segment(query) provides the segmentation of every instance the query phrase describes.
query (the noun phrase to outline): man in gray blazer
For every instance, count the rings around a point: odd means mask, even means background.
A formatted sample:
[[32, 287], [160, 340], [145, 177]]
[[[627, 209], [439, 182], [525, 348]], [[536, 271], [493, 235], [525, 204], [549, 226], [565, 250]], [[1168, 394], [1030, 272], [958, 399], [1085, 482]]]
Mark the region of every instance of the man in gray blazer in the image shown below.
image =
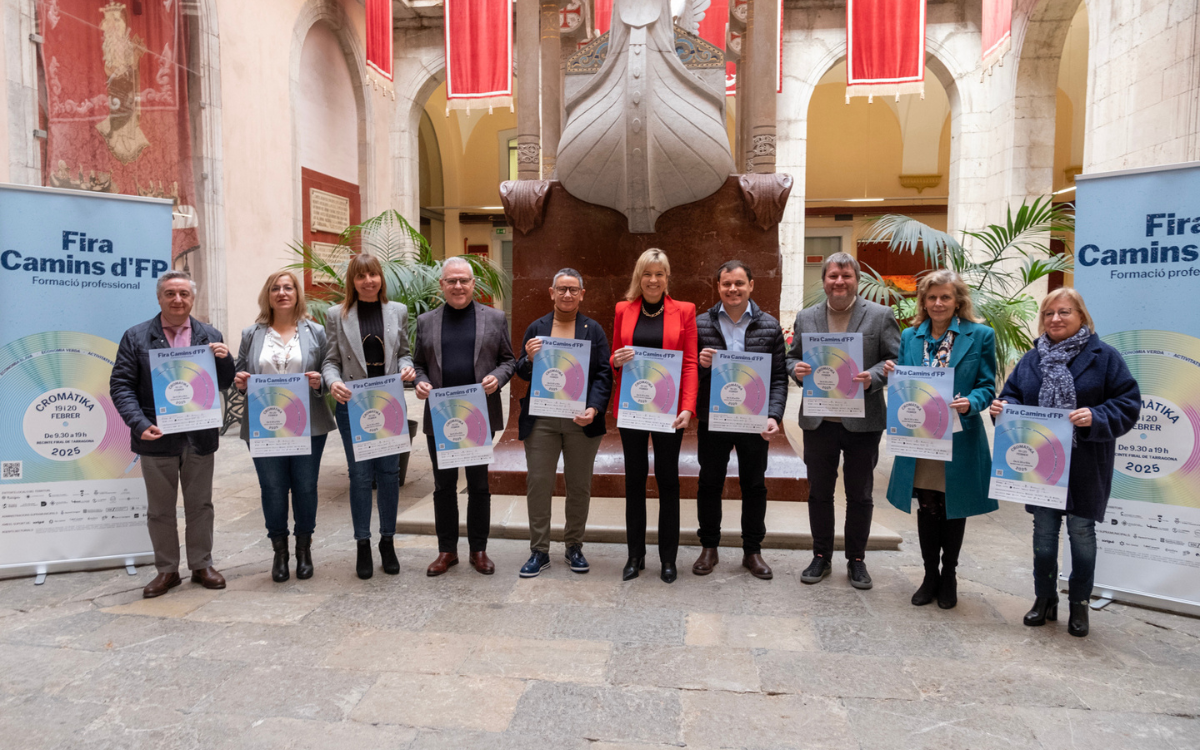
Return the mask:
[[804, 309], [796, 317], [793, 342], [787, 358], [788, 371], [798, 384], [811, 372], [811, 366], [802, 360], [801, 334], [858, 332], [863, 334], [864, 371], [853, 378], [865, 388], [865, 417], [805, 417], [803, 401], [798, 425], [803, 429], [804, 456], [810, 485], [808, 506], [814, 550], [814, 559], [801, 576], [802, 583], [816, 583], [830, 574], [834, 540], [834, 493], [840, 457], [843, 461], [847, 508], [844, 535], [850, 585], [865, 590], [873, 586], [864, 561], [873, 512], [873, 472], [877, 463], [879, 445], [886, 422], [884, 362], [898, 356], [901, 335], [892, 309], [860, 298], [857, 293], [860, 270], [857, 260], [845, 252], [828, 256], [822, 268], [823, 284], [827, 299], [825, 304]]
[[[450, 258], [443, 266], [440, 284], [445, 304], [418, 317], [414, 360], [417, 396], [424, 401], [434, 388], [481, 384], [486, 394], [491, 428], [494, 433], [504, 428], [500, 390], [511, 378], [516, 368], [506, 318], [503, 312], [473, 301], [475, 281], [471, 265], [461, 258]], [[429, 576], [439, 575], [458, 562], [457, 547], [459, 532], [457, 492], [458, 468], [438, 469], [430, 408], [427, 402], [424, 412], [424, 431], [433, 463], [435, 484], [434, 496], [435, 526], [438, 538], [439, 555], [426, 571]], [[465, 467], [468, 489], [467, 523], [471, 565], [482, 574], [494, 574], [494, 565], [485, 553], [490, 526], [490, 494], [487, 465]]]

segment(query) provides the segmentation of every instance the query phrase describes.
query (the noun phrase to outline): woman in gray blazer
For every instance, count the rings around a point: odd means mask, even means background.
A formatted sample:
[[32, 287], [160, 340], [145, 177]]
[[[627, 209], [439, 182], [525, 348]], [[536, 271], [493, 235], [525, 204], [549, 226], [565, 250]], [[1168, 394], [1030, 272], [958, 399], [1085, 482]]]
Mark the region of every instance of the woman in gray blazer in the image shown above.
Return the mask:
[[354, 256], [347, 266], [344, 303], [328, 310], [326, 318], [329, 334], [329, 347], [322, 370], [323, 378], [337, 402], [336, 419], [346, 455], [351, 483], [350, 498], [354, 535], [357, 542], [356, 574], [363, 580], [373, 575], [370, 527], [373, 483], [376, 488], [381, 540], [378, 544], [384, 573], [395, 575], [400, 571], [393, 544], [399, 497], [399, 455], [391, 455], [356, 462], [354, 456], [348, 406], [352, 393], [344, 382], [397, 374], [406, 382], [416, 379], [409, 347], [407, 306], [387, 300], [386, 282], [380, 261], [372, 255], [364, 253]]
[[[325, 358], [327, 346], [324, 328], [309, 319], [303, 287], [295, 273], [283, 269], [269, 276], [259, 295], [260, 314], [255, 324], [243, 330], [236, 366], [235, 386], [244, 393], [251, 374], [305, 373], [310, 386], [311, 454], [306, 456], [257, 457], [253, 459], [260, 483], [265, 522], [275, 553], [272, 569], [273, 581], [288, 581], [288, 498], [291, 493], [296, 541], [296, 574], [298, 579], [309, 579], [313, 574], [311, 544], [318, 502], [317, 483], [320, 463], [327, 435], [334, 427], [333, 416], [325, 400], [320, 370]], [[249, 440], [248, 416], [244, 410], [241, 421], [241, 439]]]

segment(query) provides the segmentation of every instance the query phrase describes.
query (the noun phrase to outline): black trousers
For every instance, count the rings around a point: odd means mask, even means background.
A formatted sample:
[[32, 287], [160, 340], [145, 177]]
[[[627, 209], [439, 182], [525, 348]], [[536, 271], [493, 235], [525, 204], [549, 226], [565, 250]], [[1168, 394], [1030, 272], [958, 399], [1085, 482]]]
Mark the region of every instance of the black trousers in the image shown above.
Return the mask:
[[834, 493], [840, 458], [844, 466], [844, 482], [847, 499], [845, 530], [845, 555], [848, 560], [864, 558], [873, 514], [873, 472], [877, 462], [882, 431], [864, 432], [851, 432], [840, 423], [825, 420], [816, 430], [803, 430], [804, 459], [807, 469], [810, 490], [808, 505], [814, 553], [831, 559], [834, 547]]
[[[435, 486], [433, 496], [436, 528], [439, 552], [456, 553], [459, 537], [459, 512], [457, 495], [458, 467], [438, 469], [436, 447], [432, 436], [427, 436], [427, 442], [432, 463]], [[471, 552], [486, 550], [490, 527], [490, 504], [491, 498], [487, 465], [464, 466], [468, 487], [467, 524], [469, 548]]]
[[710, 431], [707, 422], [701, 421], [698, 426], [698, 458], [700, 466], [697, 498], [698, 534], [703, 547], [714, 548], [719, 546], [722, 517], [722, 497], [731, 451], [737, 450], [738, 474], [742, 497], [741, 525], [744, 554], [759, 554], [765, 534], [765, 519], [767, 492], [765, 482], [765, 472], [767, 468], [769, 443], [758, 434]]
[[625, 470], [626, 521], [628, 554], [632, 557], [644, 557], [646, 553], [646, 487], [649, 471], [649, 443], [653, 441], [654, 457], [654, 474], [659, 492], [658, 544], [660, 561], [675, 563], [677, 555], [680, 531], [680, 492], [678, 463], [683, 434], [683, 430], [666, 433], [620, 428]]

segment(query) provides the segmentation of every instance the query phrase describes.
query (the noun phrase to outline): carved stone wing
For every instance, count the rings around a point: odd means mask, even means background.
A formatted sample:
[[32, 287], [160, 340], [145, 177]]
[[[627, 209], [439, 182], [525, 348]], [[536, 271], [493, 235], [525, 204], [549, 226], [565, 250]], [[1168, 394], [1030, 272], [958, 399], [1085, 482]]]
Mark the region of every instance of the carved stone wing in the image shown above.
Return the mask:
[[704, 20], [712, 0], [684, 0], [682, 9], [678, 16], [677, 25], [693, 35], [698, 36], [700, 23]]

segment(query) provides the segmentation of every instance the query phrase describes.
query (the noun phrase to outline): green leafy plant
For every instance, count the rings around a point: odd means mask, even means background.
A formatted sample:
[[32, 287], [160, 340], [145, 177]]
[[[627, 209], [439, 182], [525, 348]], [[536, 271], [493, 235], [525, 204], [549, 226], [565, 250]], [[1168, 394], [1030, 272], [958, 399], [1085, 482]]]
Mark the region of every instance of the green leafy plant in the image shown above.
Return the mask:
[[[345, 277], [350, 255], [365, 251], [374, 255], [380, 260], [386, 282], [388, 300], [407, 305], [410, 344], [415, 346], [416, 322], [418, 315], [434, 309], [444, 303], [439, 284], [444, 260], [435, 259], [427, 240], [397, 211], [390, 209], [359, 224], [347, 228], [339, 238], [338, 246], [348, 249], [345, 261], [329, 263], [317, 256], [308, 244], [293, 243], [289, 247], [300, 259], [287, 267], [300, 272], [310, 271], [315, 279], [325, 279], [308, 292], [310, 311], [317, 322], [324, 324], [328, 309], [344, 300]], [[476, 278], [474, 299], [501, 298], [508, 295], [509, 280], [501, 267], [489, 259], [473, 255], [462, 255], [463, 259], [469, 263]]]
[[[964, 241], [972, 241], [970, 250], [949, 234], [904, 215], [885, 215], [875, 220], [868, 241], [886, 241], [891, 251], [921, 254], [928, 268], [948, 268], [958, 272], [970, 289], [976, 312], [996, 333], [998, 378], [1003, 379], [1009, 369], [1034, 344], [1029, 330], [1036, 319], [1038, 301], [1029, 292], [1030, 286], [1053, 273], [1073, 271], [1072, 255], [1051, 253], [1050, 238], [1074, 232], [1074, 215], [1064, 204], [1053, 204], [1049, 196], [1025, 202], [1015, 211], [1010, 207], [1003, 225], [991, 225], [979, 231], [963, 231]], [[870, 301], [892, 306], [903, 327], [916, 315], [918, 303], [868, 266], [864, 266], [859, 283], [859, 294]], [[813, 302], [824, 301], [824, 292], [814, 296]]]

